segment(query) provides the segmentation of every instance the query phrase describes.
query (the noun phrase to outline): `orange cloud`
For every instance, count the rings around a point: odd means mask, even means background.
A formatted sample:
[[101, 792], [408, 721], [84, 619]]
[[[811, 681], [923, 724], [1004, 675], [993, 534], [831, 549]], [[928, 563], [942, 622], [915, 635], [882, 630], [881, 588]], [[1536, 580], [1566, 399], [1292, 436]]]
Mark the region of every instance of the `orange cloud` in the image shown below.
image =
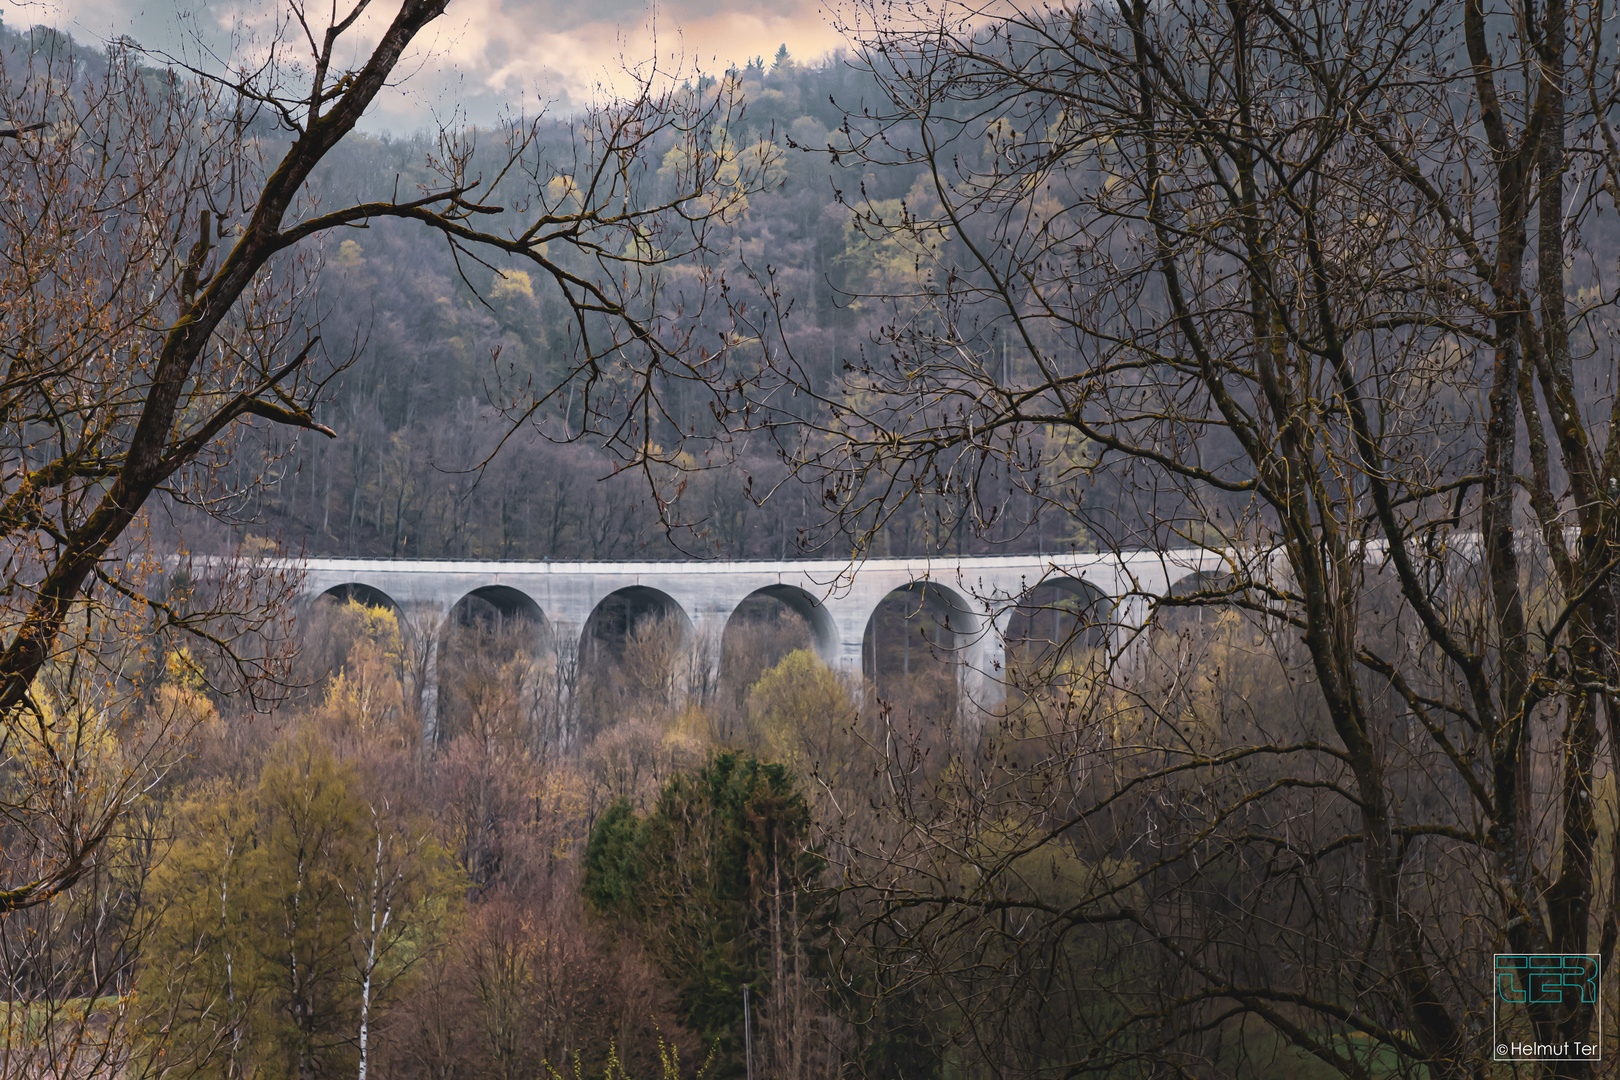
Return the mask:
[[[377, 101], [372, 126], [399, 129], [426, 127], [458, 110], [471, 122], [487, 123], [504, 107], [522, 107], [531, 112], [543, 101], [568, 109], [605, 93], [622, 93], [655, 60], [661, 74], [715, 73], [759, 55], [769, 60], [781, 43], [800, 61], [821, 58], [844, 43], [825, 5], [817, 0], [676, 0], [655, 9], [641, 0], [454, 0], [401, 64], [402, 83]], [[143, 0], [48, 0], [25, 7], [29, 21], [61, 25], [82, 39], [104, 40], [129, 33], [147, 47], [195, 56], [199, 42], [217, 56], [236, 50], [256, 51], [273, 30], [276, 7], [270, 3], [177, 3], [166, 9]], [[393, 14], [385, 3], [356, 28], [350, 52], [357, 59]]]

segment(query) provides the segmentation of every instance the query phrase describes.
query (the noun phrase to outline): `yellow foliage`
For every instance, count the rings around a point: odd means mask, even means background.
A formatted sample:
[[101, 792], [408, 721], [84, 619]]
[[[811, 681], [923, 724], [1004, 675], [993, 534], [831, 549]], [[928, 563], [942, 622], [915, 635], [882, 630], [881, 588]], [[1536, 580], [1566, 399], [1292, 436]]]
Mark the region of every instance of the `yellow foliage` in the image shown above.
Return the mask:
[[579, 188], [571, 176], [559, 175], [547, 183], [546, 192], [548, 202], [556, 209], [562, 209], [569, 204], [577, 204], [579, 197]]
[[497, 276], [490, 293], [491, 299], [516, 298], [520, 296], [532, 301], [535, 296], [531, 277], [528, 272], [519, 270], [505, 272]]
[[911, 296], [931, 274], [939, 245], [950, 238], [937, 193], [925, 177], [918, 177], [903, 199], [873, 200], [867, 204], [862, 219], [847, 218], [844, 229], [844, 249], [836, 259], [852, 275], [852, 281], [866, 281], [858, 290], [877, 295]]
[[690, 700], [670, 724], [667, 737], [674, 737], [688, 742], [695, 746], [702, 746], [711, 741], [711, 733], [713, 726], [713, 719], [702, 705]]
[[211, 700], [197, 689], [166, 683], [158, 687], [155, 699], [154, 708], [158, 716], [176, 730], [186, 731], [213, 720], [217, 717], [217, 712]]
[[334, 266], [347, 269], [363, 266], [366, 261], [362, 256], [362, 246], [353, 240], [343, 240], [339, 246], [338, 255], [331, 261]]
[[34, 715], [13, 728], [14, 748], [10, 763], [21, 768], [24, 789], [48, 790], [61, 782], [64, 773], [72, 775], [74, 784], [83, 792], [98, 783], [97, 777], [122, 758], [121, 744], [108, 713], [86, 701], [70, 701], [65, 708], [48, 694], [36, 694]]
[[352, 644], [350, 654], [351, 663], [356, 657], [356, 650], [366, 650], [365, 654], [397, 668], [401, 662], [403, 654], [401, 633], [397, 616], [391, 609], [384, 607], [370, 607], [352, 599], [345, 606], [342, 613], [345, 620], [351, 621]]
[[747, 704], [750, 723], [765, 755], [802, 771], [831, 769], [849, 755], [840, 753], [854, 718], [854, 706], [840, 678], [810, 650], [799, 649], [788, 654], [774, 667], [764, 672], [749, 692]]
[[682, 144], [677, 143], [666, 152], [660, 164], [658, 175], [661, 179], [670, 180], [677, 176], [683, 176], [690, 163], [691, 156], [687, 148]]
[[177, 688], [194, 691], [203, 689], [205, 682], [199, 667], [187, 648], [182, 646], [169, 652], [165, 659], [165, 684]]
[[339, 611], [336, 631], [351, 641], [343, 666], [329, 682], [318, 715], [325, 729], [333, 733], [344, 732], [369, 742], [379, 740], [403, 745], [415, 737], [405, 710], [403, 682], [403, 645], [397, 616], [388, 608], [366, 606], [352, 599]]
[[588, 833], [593, 810], [589, 780], [575, 764], [563, 762], [538, 772], [532, 796], [540, 838], [550, 859], [561, 860], [572, 857], [578, 840]]
[[[271, 751], [256, 782], [212, 780], [178, 792], [171, 811], [172, 846], [145, 889], [155, 915], [149, 942], [156, 962], [144, 966], [137, 986], [139, 1057], [215, 1065], [215, 1070], [187, 1069], [199, 1075], [283, 1076], [282, 1018], [297, 999], [286, 991], [303, 979], [323, 1008], [351, 1012], [356, 1008], [358, 964], [373, 987], [386, 987], [406, 975], [416, 959], [442, 939], [465, 883], [427, 820], [369, 794], [357, 769], [337, 759], [325, 742], [306, 729], [291, 735]], [[324, 1071], [344, 1062], [340, 1047], [323, 1059]], [[389, 910], [388, 921], [376, 922], [377, 903]]]

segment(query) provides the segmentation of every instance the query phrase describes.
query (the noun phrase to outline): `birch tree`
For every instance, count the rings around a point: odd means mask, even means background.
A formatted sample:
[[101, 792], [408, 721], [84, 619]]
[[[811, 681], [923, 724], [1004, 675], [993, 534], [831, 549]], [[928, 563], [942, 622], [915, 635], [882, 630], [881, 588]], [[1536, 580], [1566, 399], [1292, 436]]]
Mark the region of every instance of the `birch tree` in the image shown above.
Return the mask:
[[350, 944], [354, 976], [359, 992], [357, 1047], [359, 1080], [367, 1080], [373, 1062], [372, 1033], [379, 1004], [387, 1002], [395, 985], [434, 943], [431, 925], [434, 911], [444, 912], [443, 897], [453, 891], [446, 868], [447, 857], [429, 829], [400, 810], [388, 797], [374, 796], [366, 800], [366, 828], [362, 833], [361, 853], [368, 856], [359, 862], [343, 890], [352, 930]]

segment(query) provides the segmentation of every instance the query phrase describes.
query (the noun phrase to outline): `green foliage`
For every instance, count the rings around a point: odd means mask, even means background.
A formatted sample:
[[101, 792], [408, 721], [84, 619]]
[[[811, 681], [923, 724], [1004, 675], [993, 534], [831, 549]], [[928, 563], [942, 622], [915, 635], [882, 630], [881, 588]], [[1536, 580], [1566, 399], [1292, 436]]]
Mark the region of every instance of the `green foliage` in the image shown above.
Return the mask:
[[762, 674], [748, 694], [747, 705], [751, 726], [766, 753], [802, 772], [835, 779], [852, 756], [851, 731], [856, 712], [848, 691], [835, 672], [808, 649], [797, 649]]
[[742, 986], [748, 983], [755, 1009], [762, 1015], [769, 1006], [775, 961], [786, 951], [815, 956], [830, 923], [816, 883], [824, 861], [810, 846], [811, 821], [808, 806], [787, 766], [733, 753], [720, 753], [692, 775], [676, 775], [665, 788], [652, 812], [642, 819], [623, 801], [612, 806], [597, 823], [586, 848], [584, 893], [593, 910], [636, 934], [675, 988], [682, 1022], [715, 1049], [715, 1075], [732, 1077], [742, 1071], [743, 1023]]
[[308, 1077], [353, 1069], [364, 1005], [374, 1011], [428, 944], [456, 890], [447, 855], [424, 828], [389, 812], [383, 800], [369, 798], [356, 767], [336, 759], [323, 741], [306, 732], [286, 739], [272, 752], [255, 787], [246, 791], [220, 779], [201, 784], [175, 801], [173, 848], [154, 876], [147, 900], [160, 910], [149, 945], [164, 962], [145, 965], [139, 988], [149, 1063], [161, 1072], [180, 1067], [199, 1076]]
[[304, 739], [287, 746], [285, 754], [265, 767], [258, 794], [258, 816], [249, 887], [241, 909], [263, 933], [254, 944], [263, 963], [270, 1014], [264, 1026], [273, 1034], [282, 1060], [266, 1062], [271, 1070], [302, 1076], [323, 1063], [330, 1069], [348, 1056], [349, 1033], [355, 1025], [354, 1004], [343, 983], [349, 954], [343, 887], [346, 871], [362, 854], [355, 850], [364, 809], [352, 791], [352, 773], [312, 740]]
[[642, 850], [645, 841], [643, 825], [628, 799], [618, 799], [603, 812], [590, 836], [585, 858], [584, 896], [593, 911], [604, 914], [634, 911], [642, 883]]

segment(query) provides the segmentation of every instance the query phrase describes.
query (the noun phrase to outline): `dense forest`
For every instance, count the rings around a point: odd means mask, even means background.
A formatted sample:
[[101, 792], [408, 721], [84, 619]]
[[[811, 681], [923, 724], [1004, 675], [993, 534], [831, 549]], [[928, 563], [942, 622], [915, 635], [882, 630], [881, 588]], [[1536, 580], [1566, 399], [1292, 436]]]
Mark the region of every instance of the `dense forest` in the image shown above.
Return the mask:
[[[954, 668], [946, 652], [915, 646], [904, 671], [892, 664], [881, 695], [835, 674], [809, 650], [808, 627], [792, 613], [761, 609], [727, 640], [718, 681], [689, 679], [692, 656], [674, 623], [637, 625], [608, 664], [563, 660], [532, 622], [476, 612], [452, 623], [438, 646], [444, 711], [436, 744], [423, 748], [411, 629], [392, 610], [325, 598], [300, 618], [301, 648], [289, 682], [301, 688], [265, 717], [210, 695], [199, 664], [187, 653], [171, 653], [144, 707], [194, 732], [190, 750], [71, 902], [18, 918], [50, 939], [37, 956], [67, 970], [101, 955], [107, 961], [65, 998], [37, 997], [30, 1043], [78, 1070], [115, 1067], [128, 1076], [495, 1078], [562, 1075], [739, 1077], [758, 1076], [933, 1077], [1002, 1054], [1039, 1061], [1042, 1040], [1116, 1015], [1085, 1000], [1052, 1000], [983, 1044], [957, 995], [971, 985], [887, 964], [891, 932], [840, 900], [828, 857], [884, 863], [869, 846], [904, 845], [910, 792], [879, 796], [871, 782], [895, 768], [908, 786], [948, 783], [952, 762], [1060, 741], [1061, 694], [1032, 693], [1006, 739], [934, 720], [954, 712]], [[1042, 894], [1075, 896], [1097, 873], [1120, 875], [1134, 864], [1097, 852], [1066, 859]], [[1263, 1041], [1218, 1052], [1262, 1055], [1279, 1078], [1302, 1062]], [[1048, 645], [1017, 654], [1030, 681], [1052, 658]], [[1016, 994], [1021, 978], [1012, 971], [973, 992]], [[1095, 652], [1070, 648], [1064, 664], [1078, 672]], [[1006, 818], [1004, 844], [1028, 826]], [[1087, 940], [1087, 957], [1114, 946]]]
[[[410, 222], [380, 221], [327, 238], [320, 288], [304, 309], [339, 372], [316, 414], [338, 438], [303, 433], [239, 458], [224, 490], [253, 492], [250, 502], [227, 508], [241, 523], [228, 537], [202, 529], [193, 545], [231, 545], [252, 534], [314, 555], [541, 560], [844, 557], [851, 541], [826, 528], [817, 492], [794, 480], [769, 437], [702, 440], [715, 429], [708, 390], [678, 377], [666, 380], [653, 438], [668, 447], [691, 443], [678, 495], [661, 516], [642, 473], [616, 474], [625, 462], [583, 428], [585, 387], [568, 379], [575, 357], [567, 306], [522, 268], [475, 264]], [[710, 235], [708, 249], [669, 270], [675, 278], [699, 261], [728, 268], [731, 303], [764, 307], [767, 280], [778, 308], [791, 312], [780, 343], [821, 393], [840, 394], [846, 366], [882, 349], [881, 328], [893, 315], [880, 297], [914, 289], [920, 273], [915, 251], [871, 226], [931, 198], [918, 166], [875, 168], [850, 155], [845, 113], [863, 109], [880, 87], [840, 55], [817, 65], [796, 64], [786, 43], [775, 56], [706, 80], [698, 92], [729, 94], [740, 106], [723, 139], [739, 153], [770, 162], [740, 212]], [[1036, 514], [1046, 496], [1019, 492], [1003, 477], [1004, 512], [991, 528], [978, 527], [948, 503], [905, 506], [878, 531], [875, 553], [1063, 551], [1085, 542], [1078, 514]], [[316, 200], [375, 198], [420, 179], [435, 139], [421, 136], [354, 136], [335, 149], [311, 183]], [[1089, 484], [1076, 485], [1078, 450], [1059, 439], [1045, 467], [1056, 495], [1083, 503]], [[562, 387], [536, 416], [520, 408], [538, 388]], [[570, 138], [565, 120], [546, 129], [560, 147]]]

